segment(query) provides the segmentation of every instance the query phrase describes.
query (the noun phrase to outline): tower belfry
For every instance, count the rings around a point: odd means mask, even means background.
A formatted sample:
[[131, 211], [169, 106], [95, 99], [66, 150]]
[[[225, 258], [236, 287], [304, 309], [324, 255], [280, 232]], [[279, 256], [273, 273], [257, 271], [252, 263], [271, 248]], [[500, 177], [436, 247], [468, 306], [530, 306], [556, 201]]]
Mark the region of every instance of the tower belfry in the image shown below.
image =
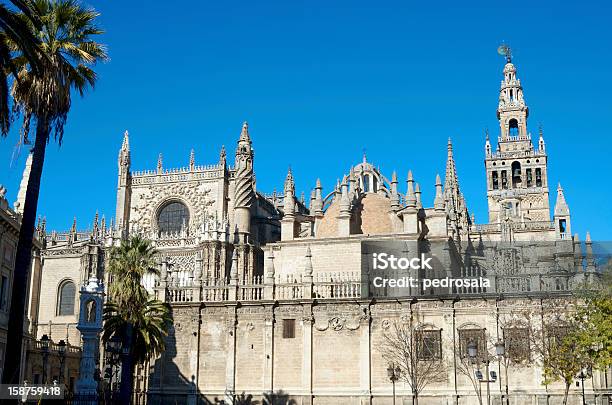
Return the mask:
[[493, 149], [487, 132], [485, 165], [487, 174], [487, 189], [489, 216], [489, 223], [520, 222], [540, 222], [545, 223], [550, 221], [549, 194], [547, 175], [547, 157], [544, 145], [543, 135], [540, 130], [538, 148], [534, 147], [527, 125], [529, 110], [524, 98], [523, 86], [517, 76], [517, 68], [512, 62], [511, 50], [503, 44], [497, 51], [506, 58], [500, 89], [497, 112], [500, 128], [496, 150]]

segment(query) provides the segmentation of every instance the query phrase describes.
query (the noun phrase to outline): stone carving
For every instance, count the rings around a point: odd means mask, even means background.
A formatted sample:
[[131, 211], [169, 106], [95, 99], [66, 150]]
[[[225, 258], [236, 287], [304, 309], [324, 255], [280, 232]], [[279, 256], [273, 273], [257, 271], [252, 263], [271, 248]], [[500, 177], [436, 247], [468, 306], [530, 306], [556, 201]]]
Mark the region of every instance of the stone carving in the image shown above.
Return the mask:
[[178, 200], [186, 204], [189, 210], [190, 219], [188, 227], [190, 233], [194, 233], [196, 229], [208, 219], [212, 219], [214, 217], [208, 213], [208, 209], [214, 206], [215, 200], [210, 195], [212, 191], [210, 185], [204, 182], [184, 182], [180, 183], [155, 184], [145, 189], [139, 189], [138, 197], [132, 199], [132, 211], [130, 215], [130, 226], [136, 228], [145, 234], [157, 231], [157, 220], [156, 216], [161, 206], [173, 199]]

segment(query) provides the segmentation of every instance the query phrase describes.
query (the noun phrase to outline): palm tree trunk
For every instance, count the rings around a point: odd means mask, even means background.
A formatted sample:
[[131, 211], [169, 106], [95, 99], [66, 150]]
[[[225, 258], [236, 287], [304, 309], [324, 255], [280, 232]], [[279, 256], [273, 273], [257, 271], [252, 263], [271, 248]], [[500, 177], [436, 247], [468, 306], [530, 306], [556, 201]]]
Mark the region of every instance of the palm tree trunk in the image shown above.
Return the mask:
[[132, 353], [133, 335], [133, 326], [128, 324], [125, 335], [123, 339], [123, 348], [128, 348], [127, 353], [122, 356], [121, 377], [119, 400], [119, 405], [130, 405], [133, 386], [133, 377], [134, 365]]
[[32, 163], [27, 185], [26, 194], [16, 254], [9, 319], [4, 371], [2, 381], [6, 384], [19, 384], [23, 345], [24, 326], [28, 280], [29, 273], [32, 261], [32, 252], [34, 232], [39, 194], [47, 142], [49, 134], [48, 125], [45, 117], [39, 117], [37, 121]]

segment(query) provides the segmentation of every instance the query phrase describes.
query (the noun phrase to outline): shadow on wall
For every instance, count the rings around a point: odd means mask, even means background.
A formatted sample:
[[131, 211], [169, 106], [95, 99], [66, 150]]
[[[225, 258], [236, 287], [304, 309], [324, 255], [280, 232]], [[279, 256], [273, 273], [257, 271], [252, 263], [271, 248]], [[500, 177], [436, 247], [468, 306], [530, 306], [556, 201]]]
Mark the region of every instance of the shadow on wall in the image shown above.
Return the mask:
[[233, 404], [222, 399], [215, 398], [213, 403], [209, 399], [204, 399], [204, 404], [207, 405], [297, 405], [296, 401], [289, 398], [289, 394], [281, 390], [271, 393], [264, 393], [261, 400], [254, 399], [253, 395], [244, 393], [235, 396]]
[[[158, 405], [173, 404], [184, 404], [195, 403], [195, 399], [200, 395], [197, 389], [195, 378], [195, 374], [188, 377], [181, 373], [178, 366], [175, 361], [177, 354], [176, 328], [182, 328], [183, 333], [196, 333], [195, 326], [193, 331], [188, 330], [188, 326], [175, 323], [171, 326], [165, 341], [166, 346], [164, 351], [159, 358], [155, 360], [150, 372], [146, 404]], [[170, 316], [176, 321], [171, 308]], [[135, 389], [141, 388], [145, 387], [135, 387]]]
[[[182, 336], [189, 334], [197, 335], [198, 322], [188, 322], [184, 324], [173, 317], [175, 313], [171, 312], [171, 316], [175, 322], [171, 327], [166, 338], [166, 346], [165, 350], [152, 366], [150, 372], [146, 405], [174, 405], [178, 404], [199, 405], [298, 405], [294, 399], [290, 399], [289, 394], [281, 390], [270, 393], [265, 393], [255, 396], [247, 393], [235, 394], [233, 402], [223, 398], [208, 399], [198, 390], [195, 375], [188, 377], [182, 374], [177, 364], [177, 357], [179, 353], [177, 349], [176, 331], [179, 330]], [[180, 355], [187, 358], [189, 352], [186, 348], [181, 348]], [[136, 382], [135, 391], [143, 392], [145, 386], [139, 386]], [[144, 401], [137, 401], [134, 403], [144, 403]]]

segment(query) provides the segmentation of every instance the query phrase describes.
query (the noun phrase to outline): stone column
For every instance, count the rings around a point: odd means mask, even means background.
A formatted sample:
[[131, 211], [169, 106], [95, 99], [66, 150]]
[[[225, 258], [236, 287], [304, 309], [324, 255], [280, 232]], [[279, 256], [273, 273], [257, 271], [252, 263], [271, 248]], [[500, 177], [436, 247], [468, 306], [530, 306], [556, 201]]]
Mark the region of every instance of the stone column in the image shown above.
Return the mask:
[[234, 404], [235, 388], [236, 364], [236, 327], [237, 321], [236, 316], [236, 306], [229, 306], [226, 320], [227, 338], [227, 345], [226, 378], [225, 401], [230, 404]]
[[314, 322], [314, 318], [312, 312], [312, 306], [305, 304], [304, 307], [304, 311], [302, 320], [303, 324], [303, 350], [302, 385], [304, 392], [304, 400], [302, 403], [306, 405], [312, 405], [313, 401], [313, 394], [312, 390], [313, 386], [313, 377], [312, 379], [313, 371], [312, 363], [313, 349], [313, 342], [312, 329]]
[[370, 329], [371, 319], [371, 315], [369, 307], [362, 307], [363, 313], [359, 321], [360, 345], [360, 377], [361, 405], [371, 405], [371, 333]]
[[274, 306], [267, 306], [264, 321], [264, 384], [263, 391], [265, 392], [272, 393], [274, 388], [273, 385], [273, 371], [274, 357], [273, 359], [274, 351], [273, 345], [274, 337]]

